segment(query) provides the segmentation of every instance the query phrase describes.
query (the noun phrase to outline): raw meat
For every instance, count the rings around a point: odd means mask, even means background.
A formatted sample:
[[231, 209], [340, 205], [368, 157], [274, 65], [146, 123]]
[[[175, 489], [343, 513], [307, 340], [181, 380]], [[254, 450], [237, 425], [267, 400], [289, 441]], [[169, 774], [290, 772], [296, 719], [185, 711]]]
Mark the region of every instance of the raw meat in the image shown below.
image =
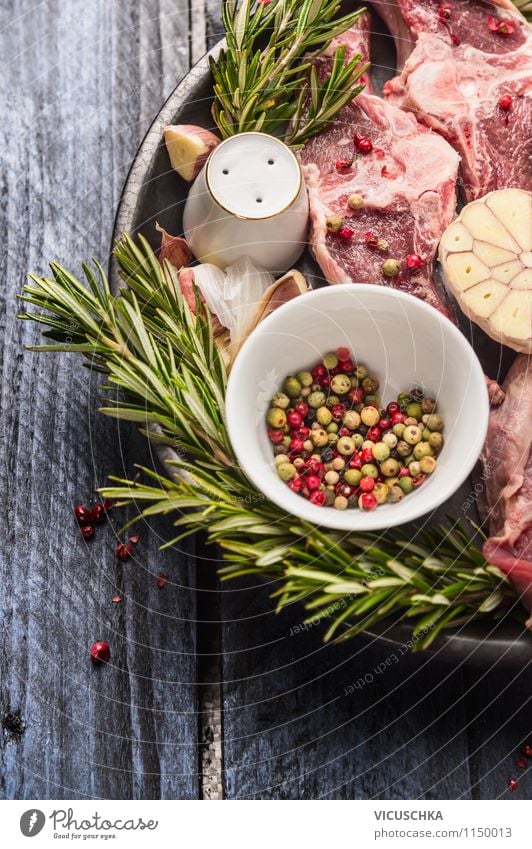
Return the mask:
[[[511, 579], [528, 611], [532, 614], [532, 360], [524, 355], [518, 355], [510, 369], [503, 385], [505, 398], [501, 405], [491, 410], [487, 439], [482, 454], [484, 489], [483, 500], [489, 516], [489, 537], [483, 549], [486, 559], [501, 569]], [[532, 629], [532, 615], [527, 624]]]
[[[419, 125], [413, 116], [376, 96], [363, 92], [339, 114], [327, 130], [310, 140], [300, 155], [310, 196], [311, 222], [310, 245], [328, 283], [363, 282], [389, 285], [418, 296], [446, 314], [450, 314], [449, 306], [437, 292], [432, 279], [433, 260], [439, 239], [455, 214], [455, 186], [459, 161], [456, 153], [442, 138]], [[341, 39], [348, 47], [348, 54], [359, 51], [368, 56], [368, 23], [364, 18]], [[336, 160], [352, 160], [354, 151], [353, 138], [355, 133], [370, 138], [374, 147], [370, 154], [358, 154], [352, 166], [344, 173], [337, 171]], [[348, 240], [327, 231], [326, 220], [332, 214], [341, 215], [355, 234]], [[401, 260], [402, 272], [394, 278], [386, 278], [382, 272], [382, 263], [388, 257]], [[368, 231], [387, 241], [390, 249], [385, 253], [366, 245], [365, 235]], [[408, 254], [417, 254], [423, 261], [423, 266], [413, 273], [405, 270], [404, 259]], [[355, 212], [346, 204], [352, 193], [363, 195], [364, 206]], [[321, 66], [329, 60], [323, 56]]]
[[[443, 6], [433, 0], [403, 0], [390, 6], [378, 0], [375, 4], [393, 33], [399, 47], [401, 74], [384, 85], [384, 94], [390, 102], [413, 113], [419, 121], [441, 134], [458, 152], [462, 158], [461, 173], [466, 200], [475, 199], [494, 189], [513, 187], [532, 190], [532, 29], [509, 2], [499, 0], [500, 10], [479, 0], [456, 0], [448, 5], [450, 18], [442, 20], [439, 13]], [[507, 22], [514, 30], [506, 35], [491, 30], [487, 22], [490, 15], [497, 21]]]
[[[372, 5], [386, 24], [394, 39], [397, 54], [396, 69], [401, 70], [405, 61], [414, 48], [417, 38], [424, 33], [432, 33], [437, 35], [448, 43], [453, 43], [452, 35], [462, 44], [466, 44], [487, 54], [500, 54], [511, 53], [523, 45], [529, 38], [526, 21], [517, 11], [511, 0], [492, 0], [488, 2], [481, 0], [451, 0], [450, 4], [439, 0], [371, 0]], [[509, 19], [515, 27], [514, 32], [503, 35], [490, 29], [488, 19], [491, 16], [498, 19]]]

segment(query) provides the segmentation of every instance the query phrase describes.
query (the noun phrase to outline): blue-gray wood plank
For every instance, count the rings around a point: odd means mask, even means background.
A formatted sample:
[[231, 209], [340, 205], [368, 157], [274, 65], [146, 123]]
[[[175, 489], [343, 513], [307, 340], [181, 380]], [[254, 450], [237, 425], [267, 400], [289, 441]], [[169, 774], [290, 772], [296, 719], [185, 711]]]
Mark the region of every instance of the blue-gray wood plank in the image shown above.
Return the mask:
[[[23, 352], [24, 345], [37, 342], [39, 330], [14, 318], [22, 305], [16, 301], [27, 267], [43, 273], [50, 258], [79, 269], [79, 260], [96, 256], [106, 264], [116, 206], [124, 180], [139, 143], [156, 110], [189, 66], [190, 47], [187, 0], [140, 0], [136, 3], [74, 0], [9, 0], [1, 4], [0, 144], [1, 322], [3, 347], [1, 392], [0, 539], [0, 587], [1, 609], [0, 650], [0, 795], [10, 798], [198, 798], [196, 625], [192, 551], [158, 553], [158, 543], [168, 530], [159, 524], [141, 527], [134, 560], [120, 564], [114, 554], [115, 534], [124, 516], [97, 530], [96, 539], [85, 543], [73, 521], [72, 505], [87, 499], [111, 472], [132, 475], [134, 462], [152, 463], [145, 445], [132, 429], [95, 415], [98, 383], [75, 357]], [[109, 641], [113, 653], [106, 668], [93, 668], [87, 651], [95, 638]], [[155, 576], [163, 570], [172, 579], [164, 589], [156, 589]], [[124, 602], [115, 606], [110, 599], [119, 591]], [[19, 712], [26, 727], [22, 734], [15, 718]]]
[[[223, 585], [220, 590], [223, 623], [224, 773], [227, 798], [437, 799], [474, 798], [530, 798], [532, 783], [515, 764], [517, 756], [530, 731], [530, 701], [532, 690], [529, 669], [522, 672], [457, 668], [420, 654], [359, 638], [339, 646], [323, 646], [320, 625], [302, 628], [303, 613], [298, 606], [276, 616], [264, 588], [243, 580], [237, 585]], [[520, 788], [509, 795], [506, 782], [513, 776], [520, 778]]]

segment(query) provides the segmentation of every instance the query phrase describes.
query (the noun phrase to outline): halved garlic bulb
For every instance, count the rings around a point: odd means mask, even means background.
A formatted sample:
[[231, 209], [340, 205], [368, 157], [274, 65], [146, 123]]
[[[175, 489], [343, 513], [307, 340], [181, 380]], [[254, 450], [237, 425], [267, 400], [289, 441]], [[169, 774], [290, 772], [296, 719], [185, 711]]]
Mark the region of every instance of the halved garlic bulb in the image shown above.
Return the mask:
[[439, 255], [447, 287], [454, 296], [463, 312], [493, 339], [518, 351], [532, 355], [532, 193], [519, 189], [501, 189], [466, 205], [457, 219], [446, 229], [440, 242]]

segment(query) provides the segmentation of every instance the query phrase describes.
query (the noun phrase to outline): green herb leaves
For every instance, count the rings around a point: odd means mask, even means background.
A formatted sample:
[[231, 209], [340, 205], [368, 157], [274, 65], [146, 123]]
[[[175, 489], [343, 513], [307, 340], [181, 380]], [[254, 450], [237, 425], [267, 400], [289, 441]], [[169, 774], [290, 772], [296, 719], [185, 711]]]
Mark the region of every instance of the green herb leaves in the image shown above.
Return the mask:
[[217, 61], [211, 60], [215, 99], [213, 106], [213, 116], [224, 138], [245, 131], [281, 132], [286, 142], [295, 147], [303, 146], [309, 138], [322, 130], [346, 104], [364, 88], [356, 83], [368, 65], [360, 65], [361, 55], [346, 61], [344, 48], [337, 47], [333, 55], [332, 68], [323, 80], [319, 81], [312, 60], [328, 47], [332, 40], [355, 24], [364, 8], [339, 18], [340, 1], [335, 0], [272, 0], [269, 4], [249, 0], [224, 0], [223, 15], [227, 46], [221, 51]]
[[481, 615], [500, 616], [517, 600], [508, 578], [486, 562], [475, 542], [456, 522], [429, 530], [417, 528], [380, 534], [338, 534], [298, 521], [265, 499], [244, 476], [235, 461], [225, 427], [224, 408], [226, 373], [222, 356], [214, 342], [210, 318], [197, 300], [197, 315], [193, 314], [181, 295], [176, 271], [167, 263], [162, 266], [144, 238], [136, 242], [126, 235], [114, 251], [125, 286], [117, 297], [111, 293], [103, 268], [84, 266], [85, 283], [54, 263], [51, 278], [32, 275], [22, 298], [40, 311], [20, 316], [43, 324], [53, 342], [39, 346], [35, 350], [78, 352], [107, 377], [105, 415], [136, 422], [152, 441], [176, 448], [185, 459], [169, 464], [175, 473], [171, 478], [143, 468], [140, 481], [116, 480], [102, 491], [107, 497], [146, 505], [142, 515], [171, 514], [176, 535], [167, 545], [199, 530], [206, 531], [210, 541], [220, 546], [228, 563], [221, 571], [224, 580], [247, 574], [275, 579], [278, 609], [300, 601], [311, 620], [324, 619], [326, 639], [343, 639], [375, 625], [387, 617], [411, 619], [416, 648], [429, 646], [441, 629], [456, 626]]

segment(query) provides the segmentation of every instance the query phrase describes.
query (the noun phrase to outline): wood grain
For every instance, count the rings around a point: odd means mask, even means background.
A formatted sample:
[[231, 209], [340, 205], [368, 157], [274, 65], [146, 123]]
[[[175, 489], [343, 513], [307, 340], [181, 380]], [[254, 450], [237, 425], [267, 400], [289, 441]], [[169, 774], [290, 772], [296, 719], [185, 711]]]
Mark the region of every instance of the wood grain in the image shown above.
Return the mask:
[[[532, 693], [529, 669], [517, 674], [497, 668], [483, 670], [456, 668], [447, 663], [379, 642], [372, 644], [362, 637], [340, 646], [323, 646], [320, 625], [302, 627], [303, 612], [297, 606], [276, 616], [263, 588], [243, 581], [220, 587], [223, 624], [224, 754], [226, 796], [230, 798], [291, 799], [414, 799], [497, 798], [506, 794], [508, 778], [520, 772], [515, 763], [521, 746], [530, 733], [530, 700]], [[531, 786], [530, 774], [520, 779], [520, 789], [511, 798], [529, 798]]]
[[[55, 258], [70, 266], [93, 255], [106, 262], [117, 199], [138, 143], [165, 96], [189, 67], [188, 5], [180, 0], [143, 0], [139, 3], [68, 0], [47, 0], [39, 5], [26, 1], [1, 4], [3, 70], [0, 80], [3, 121], [0, 129], [2, 265], [1, 491], [3, 506], [0, 516], [1, 558], [0, 708], [5, 721], [0, 742], [0, 794], [10, 798], [194, 798], [198, 796], [197, 708], [193, 548], [161, 554], [157, 546], [169, 529], [155, 523], [142, 528], [134, 559], [122, 565], [114, 556], [117, 528], [125, 517], [116, 517], [87, 544], [73, 522], [72, 505], [87, 500], [109, 473], [133, 473], [133, 462], [151, 463], [145, 444], [132, 430], [95, 415], [99, 381], [73, 357], [26, 353], [22, 348], [38, 340], [38, 330], [16, 319], [17, 299], [27, 267], [43, 272], [47, 259]], [[87, 654], [94, 639], [107, 639], [113, 651], [110, 666], [93, 669]], [[170, 583], [160, 591], [154, 581], [160, 571], [170, 574]], [[124, 596], [120, 606], [110, 600], [117, 592]]]

